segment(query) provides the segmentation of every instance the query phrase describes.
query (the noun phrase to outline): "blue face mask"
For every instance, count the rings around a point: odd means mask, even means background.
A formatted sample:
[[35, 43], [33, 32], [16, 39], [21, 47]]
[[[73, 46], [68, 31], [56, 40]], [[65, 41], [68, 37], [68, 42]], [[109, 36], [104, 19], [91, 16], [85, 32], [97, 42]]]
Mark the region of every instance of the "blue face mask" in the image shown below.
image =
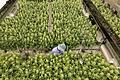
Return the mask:
[[66, 45], [64, 44], [60, 44], [57, 46], [60, 51], [64, 52], [66, 48]]

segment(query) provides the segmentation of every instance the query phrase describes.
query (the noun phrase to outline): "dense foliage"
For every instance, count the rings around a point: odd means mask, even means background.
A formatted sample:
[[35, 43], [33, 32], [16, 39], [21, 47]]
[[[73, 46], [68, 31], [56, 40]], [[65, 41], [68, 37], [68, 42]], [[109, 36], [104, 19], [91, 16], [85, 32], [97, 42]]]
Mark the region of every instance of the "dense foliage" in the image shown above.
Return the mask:
[[[8, 52], [6, 55], [5, 53], [0, 55], [0, 79], [3, 80], [59, 80], [96, 80], [119, 80], [120, 78], [120, 74], [118, 69], [117, 69], [112, 65], [110, 65], [107, 63], [105, 61], [101, 55], [102, 54], [94, 54], [82, 53], [70, 52], [66, 53], [63, 55], [56, 56], [52, 55], [37, 54], [35, 57], [30, 57], [28, 58], [30, 59], [26, 60], [21, 59], [20, 55], [17, 54], [12, 52]], [[81, 64], [81, 60], [83, 59], [83, 64]]]
[[[90, 21], [82, 14], [82, 7], [81, 0], [55, 0], [51, 2], [52, 10], [52, 28], [53, 26], [52, 32], [48, 32], [48, 26], [49, 16], [48, 9], [49, 9], [48, 5], [49, 5], [48, 1], [44, 0], [19, 0], [20, 8], [17, 15], [13, 18], [9, 18], [2, 21], [0, 21], [0, 49], [7, 49], [28, 48], [51, 48], [59, 44], [60, 43], [66, 43], [69, 47], [70, 48], [75, 47], [81, 44], [83, 45], [90, 46], [94, 45], [96, 41], [95, 38], [96, 26], [91, 25]], [[81, 55], [80, 53], [72, 52], [67, 52], [63, 55], [56, 56], [52, 55], [46, 55], [41, 53], [29, 58], [28, 60], [24, 60], [19, 56], [21, 55], [11, 52], [7, 52], [9, 53], [4, 53], [0, 54], [0, 80], [54, 80], [59, 80], [57, 79], [64, 80], [102, 80], [100, 79], [107, 80], [120, 80], [120, 71], [113, 66], [105, 62], [104, 58], [99, 54], [89, 54], [85, 53]], [[108, 8], [103, 4], [102, 4], [100, 0], [92, 0], [97, 7], [112, 26], [118, 35], [120, 35], [120, 20], [116, 16], [112, 14]], [[83, 58], [83, 64], [80, 63]]]
[[[52, 32], [48, 32], [48, 19], [49, 15], [48, 10], [49, 9], [48, 5], [48, 1], [36, 0], [19, 0], [20, 8], [18, 11], [18, 15], [13, 18], [6, 19], [0, 22], [0, 49], [7, 49], [26, 48], [51, 48], [55, 46], [60, 43], [64, 43], [65, 41], [69, 47], [69, 48], [77, 46], [81, 44], [84, 45], [89, 46], [95, 44], [96, 41], [95, 38], [96, 27], [91, 25], [91, 24], [87, 18], [83, 16], [82, 11], [82, 7], [81, 0], [74, 0], [76, 1], [70, 0], [53, 0], [55, 1], [51, 2], [52, 10], [52, 25], [53, 29]], [[120, 25], [120, 19], [118, 19], [115, 15], [113, 16], [112, 12], [99, 0], [92, 0], [94, 3], [111, 25], [118, 35], [120, 35], [119, 27]]]
[[113, 29], [119, 36], [120, 38], [120, 18], [119, 18], [114, 14], [112, 14], [112, 12], [107, 5], [103, 4], [102, 1], [103, 0], [92, 0], [94, 4], [95, 4], [98, 9], [98, 11], [99, 9], [101, 13], [104, 17], [109, 23]]
[[48, 32], [48, 2], [44, 1], [36, 1], [38, 2], [31, 0], [19, 0], [20, 5], [20, 9], [18, 11], [18, 15], [13, 18], [6, 19], [0, 22], [0, 49], [7, 49], [26, 48], [51, 48], [59, 44], [60, 43], [67, 43], [67, 44], [70, 48], [81, 44], [84, 45], [89, 46], [95, 43], [95, 31], [96, 29], [94, 25], [93, 27], [87, 18], [83, 16], [82, 11], [82, 5], [80, 5], [81, 1], [79, 0], [74, 0], [76, 1], [70, 0], [64, 0], [66, 1], [58, 0], [54, 1], [51, 3], [52, 7], [52, 18], [53, 20], [52, 25], [53, 29], [52, 32]]

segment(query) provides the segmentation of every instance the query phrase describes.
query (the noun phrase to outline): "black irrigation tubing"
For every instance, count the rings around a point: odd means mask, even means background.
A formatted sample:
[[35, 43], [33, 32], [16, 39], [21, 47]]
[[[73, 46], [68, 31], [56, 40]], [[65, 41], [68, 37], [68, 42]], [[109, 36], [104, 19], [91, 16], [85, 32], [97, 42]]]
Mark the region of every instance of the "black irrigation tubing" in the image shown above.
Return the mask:
[[75, 49], [71, 51], [74, 51], [80, 54], [83, 53], [88, 53], [92, 54], [100, 52], [99, 53], [102, 51], [99, 49], [82, 49], [78, 50], [77, 48], [77, 50]]
[[76, 48], [78, 49], [73, 48], [73, 49], [70, 50], [98, 50], [99, 51], [101, 49], [95, 48]]
[[94, 51], [98, 51], [98, 52], [102, 50], [100, 48], [101, 44], [99, 44], [89, 47], [80, 45], [77, 49], [77, 47], [75, 48], [69, 49], [73, 51], [83, 52], [90, 51], [90, 52]]

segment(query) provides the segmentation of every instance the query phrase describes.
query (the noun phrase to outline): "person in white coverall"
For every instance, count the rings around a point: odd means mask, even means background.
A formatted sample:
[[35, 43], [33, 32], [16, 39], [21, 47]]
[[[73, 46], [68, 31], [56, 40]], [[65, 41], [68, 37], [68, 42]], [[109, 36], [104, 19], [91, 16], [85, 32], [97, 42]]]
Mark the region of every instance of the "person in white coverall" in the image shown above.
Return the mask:
[[66, 48], [66, 45], [64, 44], [60, 44], [56, 47], [54, 47], [50, 53], [55, 55], [62, 54], [63, 54]]

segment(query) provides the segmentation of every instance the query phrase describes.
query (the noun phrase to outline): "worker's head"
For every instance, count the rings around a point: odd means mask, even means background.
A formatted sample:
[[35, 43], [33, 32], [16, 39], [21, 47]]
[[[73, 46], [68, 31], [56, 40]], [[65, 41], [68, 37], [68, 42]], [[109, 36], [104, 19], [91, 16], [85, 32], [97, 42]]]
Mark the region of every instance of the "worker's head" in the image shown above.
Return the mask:
[[66, 48], [66, 45], [64, 44], [59, 44], [58, 47], [59, 50], [64, 52]]

